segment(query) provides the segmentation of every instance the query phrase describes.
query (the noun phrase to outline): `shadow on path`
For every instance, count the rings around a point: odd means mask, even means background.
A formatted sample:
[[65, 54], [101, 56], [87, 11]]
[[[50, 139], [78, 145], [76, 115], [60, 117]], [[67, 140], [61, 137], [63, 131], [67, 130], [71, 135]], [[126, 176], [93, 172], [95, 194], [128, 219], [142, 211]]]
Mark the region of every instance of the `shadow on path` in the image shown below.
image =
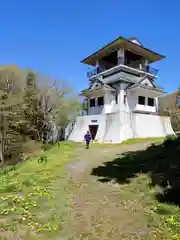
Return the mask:
[[180, 205], [180, 138], [176, 139], [171, 139], [165, 140], [163, 144], [157, 145], [153, 144], [145, 150], [142, 151], [126, 152], [122, 154], [117, 154], [117, 158], [111, 161], [105, 162], [100, 166], [92, 169], [92, 175], [98, 176], [100, 178], [98, 180], [102, 182], [108, 182], [112, 180], [117, 183], [121, 184], [130, 183], [131, 179], [137, 177], [137, 175], [141, 173], [148, 174], [151, 179], [151, 188], [157, 185], [163, 188], [163, 194], [156, 194], [156, 198], [161, 202], [166, 202], [175, 204]]

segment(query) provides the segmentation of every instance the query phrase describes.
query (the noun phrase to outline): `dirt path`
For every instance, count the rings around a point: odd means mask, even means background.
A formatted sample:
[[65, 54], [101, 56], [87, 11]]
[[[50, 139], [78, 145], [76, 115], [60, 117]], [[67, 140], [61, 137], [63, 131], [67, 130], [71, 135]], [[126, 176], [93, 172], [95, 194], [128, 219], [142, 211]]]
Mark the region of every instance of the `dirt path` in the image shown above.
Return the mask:
[[[87, 150], [82, 147], [78, 147], [73, 157], [73, 162], [67, 165], [70, 179], [69, 182], [72, 194], [71, 198], [72, 204], [72, 211], [70, 214], [70, 228], [73, 229], [73, 237], [68, 239], [73, 239], [104, 240], [109, 239], [113, 240], [128, 239], [149, 239], [149, 230], [146, 225], [145, 216], [143, 205], [139, 204], [138, 199], [144, 197], [143, 192], [139, 193], [138, 191], [131, 194], [131, 187], [127, 185], [122, 185], [109, 181], [105, 183], [98, 181], [98, 178], [92, 175], [92, 169], [101, 165], [106, 161], [115, 159], [118, 155], [128, 151], [136, 151], [146, 149], [151, 143], [138, 143], [140, 144], [98, 148], [94, 146], [88, 150]], [[128, 196], [130, 192], [131, 197]]]

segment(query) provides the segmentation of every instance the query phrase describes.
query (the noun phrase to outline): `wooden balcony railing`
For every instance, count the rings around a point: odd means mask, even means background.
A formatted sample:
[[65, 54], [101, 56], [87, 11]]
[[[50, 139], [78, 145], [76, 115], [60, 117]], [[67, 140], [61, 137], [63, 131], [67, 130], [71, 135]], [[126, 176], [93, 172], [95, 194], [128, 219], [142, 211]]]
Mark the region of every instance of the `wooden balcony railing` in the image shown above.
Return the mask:
[[89, 78], [105, 71], [106, 70], [110, 69], [119, 65], [123, 65], [126, 66], [143, 71], [151, 74], [156, 76], [158, 72], [158, 69], [153, 68], [149, 65], [145, 66], [143, 65], [142, 61], [132, 61], [128, 59], [124, 58], [118, 58], [117, 60], [117, 64], [114, 64], [103, 61], [101, 61], [101, 66], [99, 66], [96, 68], [88, 72], [87, 73], [87, 77]]

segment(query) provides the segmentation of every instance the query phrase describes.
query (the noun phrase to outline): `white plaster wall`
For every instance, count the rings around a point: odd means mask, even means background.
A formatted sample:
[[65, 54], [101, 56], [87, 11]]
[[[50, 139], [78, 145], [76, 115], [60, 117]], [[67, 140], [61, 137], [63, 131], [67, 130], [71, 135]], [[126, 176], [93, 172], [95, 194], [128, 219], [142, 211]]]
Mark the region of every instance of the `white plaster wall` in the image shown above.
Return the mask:
[[165, 136], [174, 134], [169, 117], [162, 117], [154, 115], [142, 114], [132, 113], [128, 113], [124, 111], [125, 112], [120, 112], [121, 122], [120, 137], [120, 141], [123, 141], [130, 138], [138, 138], [157, 137], [165, 137]]
[[[110, 142], [114, 143], [121, 142], [129, 138], [138, 138], [155, 137], [159, 137], [174, 134], [169, 117], [163, 117], [156, 115], [152, 115], [136, 113], [132, 113], [132, 111], [120, 110], [121, 105], [117, 104], [113, 105], [114, 104], [106, 104], [103, 109], [104, 113], [77, 117], [75, 125], [73, 130], [69, 137], [69, 140], [78, 141], [83, 141], [85, 132], [88, 130], [88, 125], [99, 125], [98, 131], [95, 139], [101, 142]], [[131, 94], [131, 100], [135, 97]], [[135, 107], [136, 106], [135, 99], [133, 103]], [[92, 120], [96, 120], [98, 122], [92, 122]], [[153, 109], [150, 111], [154, 111]]]
[[118, 107], [120, 112], [121, 109], [122, 111], [126, 109], [126, 105], [124, 103], [124, 95], [126, 95], [126, 93], [124, 89], [126, 88], [128, 84], [126, 83], [116, 83], [118, 84], [114, 84], [113, 87], [114, 88], [116, 89], [118, 96], [118, 104], [115, 105], [117, 106], [112, 109], [117, 109], [114, 111], [118, 111], [117, 110]]
[[[128, 95], [127, 94], [124, 89], [126, 88], [127, 84], [125, 83], [118, 83], [113, 85], [113, 88], [115, 88], [117, 92], [118, 98], [118, 104], [116, 104], [115, 95], [116, 97], [115, 92], [113, 92], [107, 91], [104, 95], [104, 106], [98, 106], [97, 103], [97, 98], [95, 98], [95, 102], [96, 106], [92, 107], [91, 108], [89, 102], [88, 105], [88, 113], [89, 115], [98, 114], [111, 113], [121, 111], [123, 111], [129, 108], [128, 101], [125, 105], [124, 102], [124, 95]], [[90, 97], [89, 101], [91, 99]], [[133, 103], [133, 98], [132, 101]]]
[[160, 137], [165, 136], [170, 134], [174, 134], [174, 133], [171, 126], [170, 121], [168, 118], [169, 117], [164, 117], [153, 115], [139, 114], [135, 114], [134, 112], [133, 117], [133, 121], [135, 124], [135, 130], [136, 132], [134, 137], [138, 138], [155, 137]]
[[99, 114], [112, 113], [113, 111], [113, 106], [116, 105], [115, 98], [115, 93], [113, 92], [107, 91], [104, 95], [104, 105], [102, 106], [98, 106], [97, 103], [97, 98], [95, 98], [95, 102], [96, 106], [94, 107], [90, 107], [89, 101], [90, 101], [89, 99], [88, 104], [88, 114], [90, 115]]
[[124, 89], [128, 86], [128, 83], [121, 83], [121, 89], [125, 90]]
[[110, 104], [107, 104], [103, 106], [98, 106], [89, 108], [89, 112], [88, 113], [89, 115], [104, 114], [112, 113], [114, 110], [114, 105]]
[[105, 132], [103, 141], [106, 142], [116, 143], [121, 142], [120, 135], [121, 122], [120, 121], [120, 113], [110, 113], [112, 114], [107, 114], [106, 117]]
[[152, 106], [144, 105], [136, 104], [135, 108], [133, 109], [136, 111], [142, 111], [155, 113], [156, 111], [156, 106]]
[[124, 49], [120, 48], [119, 50], [118, 48], [117, 54], [118, 60], [118, 64], [120, 64], [121, 62], [121, 65], [124, 61], [123, 62], [124, 56]]
[[[70, 133], [69, 140], [70, 140], [78, 142], [84, 141], [84, 134], [85, 134], [88, 129], [89, 131], [89, 125], [99, 125], [97, 133], [95, 139], [101, 142], [103, 139], [104, 134], [105, 130], [105, 115], [88, 115], [86, 116], [78, 116], [75, 124], [74, 129], [71, 134]], [[92, 122], [93, 120], [97, 120], [97, 122]]]
[[138, 102], [138, 95], [136, 91], [127, 91], [127, 110], [129, 111], [133, 111], [136, 106], [136, 105]]
[[97, 114], [101, 114], [103, 112], [104, 106], [96, 106], [94, 107], [89, 107], [88, 112], [88, 114], [92, 115]]
[[121, 141], [128, 140], [126, 139], [132, 138], [134, 137], [134, 133], [133, 135], [134, 130], [132, 118], [132, 113], [129, 113], [125, 111], [121, 111], [120, 114], [121, 122], [120, 137]]
[[104, 106], [104, 112], [102, 113], [107, 114], [112, 113], [113, 109], [113, 105], [109, 104], [108, 104]]
[[120, 83], [116, 83], [118, 84], [114, 84], [113, 87], [114, 88], [116, 89], [117, 97], [118, 101], [118, 105], [120, 101]]
[[144, 79], [141, 83], [143, 85], [144, 85], [148, 86], [153, 87], [153, 86], [149, 79], [148, 78]]
[[[84, 132], [84, 120], [85, 122], [84, 116], [78, 116], [76, 119], [75, 124], [73, 130], [70, 135], [68, 139], [69, 140], [75, 141], [77, 142], [81, 141], [82, 135], [81, 137], [83, 130]], [[66, 127], [67, 131], [69, 130]]]
[[118, 49], [117, 53], [118, 59], [120, 57], [124, 58], [124, 49], [120, 48], [121, 49]]
[[120, 87], [118, 99], [119, 100], [118, 103], [120, 105], [120, 109], [123, 110], [124, 108], [124, 94], [125, 94], [124, 90], [123, 86], [124, 88], [123, 84], [120, 84]]
[[157, 116], [159, 111], [158, 97], [156, 97], [155, 100], [155, 109]]
[[[69, 140], [80, 142], [84, 140], [84, 135], [89, 128], [89, 125], [99, 125], [99, 126], [95, 140], [101, 142], [105, 142], [118, 143], [130, 138], [136, 138], [159, 137], [163, 137], [167, 135], [171, 135], [174, 134], [169, 117], [164, 117], [153, 115], [130, 113], [123, 111], [119, 111], [121, 112], [101, 115], [95, 115], [81, 116], [77, 117], [74, 129], [70, 135]], [[97, 120], [97, 122], [92, 122], [92, 120]]]
[[112, 104], [107, 104], [101, 107], [94, 107], [90, 108], [88, 113], [89, 115], [100, 114], [107, 114], [121, 112], [119, 111], [125, 110], [126, 106], [125, 105], [123, 106], [119, 104], [114, 104], [114, 103]]
[[100, 66], [99, 65], [99, 60], [96, 60], [96, 67]]
[[107, 93], [106, 91], [105, 98], [106, 101], [104, 102], [107, 104], [111, 104], [111, 105], [115, 103], [115, 93], [113, 92], [108, 91]]
[[[88, 114], [92, 115], [97, 114], [101, 114], [103, 112], [104, 106], [99, 106], [98, 103], [97, 97], [90, 97], [88, 100]], [[95, 106], [94, 107], [90, 107], [90, 99], [93, 99], [91, 98], [95, 99]], [[104, 97], [104, 103], [105, 101], [105, 95]]]
[[130, 114], [124, 111], [119, 111], [116, 113], [107, 114], [106, 119], [106, 125], [104, 138], [104, 142], [118, 143], [130, 138], [133, 138], [133, 132], [131, 123]]
[[120, 112], [120, 107], [122, 107], [118, 104], [114, 104], [112, 107], [111, 112], [112, 113]]
[[164, 131], [165, 129], [166, 133], [169, 133], [166, 135], [175, 135], [175, 131], [174, 133], [171, 123], [170, 117], [168, 117], [160, 116], [161, 120], [164, 125]]
[[[127, 91], [127, 110], [130, 111], [140, 111], [156, 113], [157, 112], [156, 103], [156, 96], [153, 91], [149, 90], [140, 89], [136, 90], [138, 89], [135, 90]], [[145, 105], [142, 105], [138, 104], [138, 96], [145, 96]], [[154, 98], [155, 100], [155, 106], [148, 106], [148, 97], [150, 98]]]
[[[107, 113], [106, 112], [106, 108], [108, 109], [112, 107], [110, 106], [114, 103], [115, 99], [115, 95], [114, 97], [113, 93], [107, 91], [103, 96], [104, 98], [104, 105], [102, 106], [98, 106], [98, 100], [97, 98], [99, 97], [92, 97], [88, 99], [88, 114], [92, 115], [97, 114]], [[94, 98], [95, 100], [95, 105], [94, 107], [90, 107], [90, 99], [91, 99]]]

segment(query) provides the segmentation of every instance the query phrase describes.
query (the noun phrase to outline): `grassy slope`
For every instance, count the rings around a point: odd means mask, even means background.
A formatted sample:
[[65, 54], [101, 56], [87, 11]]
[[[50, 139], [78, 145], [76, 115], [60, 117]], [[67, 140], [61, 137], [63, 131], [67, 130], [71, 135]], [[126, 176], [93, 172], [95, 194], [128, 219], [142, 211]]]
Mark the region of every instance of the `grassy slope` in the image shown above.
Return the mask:
[[62, 143], [59, 148], [55, 147], [45, 153], [47, 157], [47, 161], [38, 162], [38, 158], [34, 158], [18, 165], [15, 169], [6, 169], [1, 172], [0, 179], [0, 194], [1, 198], [0, 203], [0, 210], [1, 214], [0, 225], [1, 230], [0, 239], [10, 239], [10, 237], [15, 237], [14, 233], [16, 231], [17, 239], [21, 237], [24, 239], [56, 239], [61, 229], [61, 219], [63, 206], [66, 192], [64, 191], [66, 182], [64, 179], [64, 168], [62, 168], [71, 155], [74, 148], [73, 144], [68, 145]]
[[134, 138], [126, 140], [120, 143], [99, 143], [95, 141], [92, 142], [92, 144], [98, 147], [102, 148], [107, 147], [111, 147], [120, 146], [133, 144], [142, 143], [151, 142], [149, 143], [154, 142], [158, 142], [156, 143], [160, 142], [159, 143], [163, 141], [166, 138], [162, 137], [154, 137], [152, 138]]
[[[177, 190], [176, 187], [177, 181], [179, 181], [178, 177], [179, 169], [179, 155], [180, 151], [179, 142], [175, 140], [165, 145], [161, 144], [155, 148], [153, 147], [148, 150], [137, 151], [133, 154], [130, 152], [120, 156], [115, 159], [103, 160], [103, 164], [99, 167], [95, 169], [95, 175], [98, 176], [100, 181], [104, 182], [107, 187], [107, 182], [115, 181], [117, 190], [121, 198], [112, 200], [125, 207], [120, 206], [120, 210], [128, 209], [128, 214], [123, 216], [123, 221], [126, 222], [130, 215], [132, 220], [129, 232], [136, 231], [136, 223], [143, 220], [145, 227], [143, 232], [138, 236], [133, 236], [132, 239], [158, 239], [156, 240], [164, 239], [168, 240], [172, 239], [176, 240], [180, 240], [180, 211], [179, 192], [179, 187]], [[157, 198], [157, 193], [162, 191], [165, 187], [165, 182], [172, 182], [172, 190], [175, 186], [175, 193], [173, 196], [173, 200], [171, 195], [167, 196], [162, 194], [161, 200]], [[124, 146], [128, 143], [128, 144], [140, 142], [146, 142], [142, 138], [137, 141], [134, 139], [131, 141], [127, 141]], [[129, 226], [126, 224], [121, 232], [126, 232]], [[128, 233], [127, 236], [123, 235], [123, 239], [131, 239]], [[137, 219], [133, 220], [134, 211], [136, 214]], [[165, 180], [161, 186], [161, 179]], [[157, 140], [161, 142], [162, 138]], [[102, 191], [98, 191], [103, 195]]]
[[[93, 144], [89, 150], [87, 156], [87, 150], [82, 150], [78, 157], [79, 163], [78, 168], [83, 167], [84, 158], [88, 164], [80, 173], [75, 164], [72, 168], [74, 178], [72, 183], [74, 194], [74, 204], [73, 211], [75, 211], [76, 221], [72, 223], [75, 227], [75, 237], [71, 239], [90, 239], [94, 240], [103, 239], [103, 240], [110, 239], [114, 240], [118, 239], [155, 240], [180, 240], [180, 208], [174, 204], [159, 201], [156, 196], [158, 191], [162, 191], [157, 180], [157, 186], [152, 187], [152, 175], [156, 175], [156, 171], [160, 172], [162, 176], [167, 173], [169, 167], [163, 169], [164, 163], [167, 164], [169, 157], [175, 154], [178, 158], [177, 150], [172, 151], [160, 146], [149, 150], [142, 149], [143, 144], [139, 144], [135, 145], [126, 143], [122, 145], [98, 144]], [[133, 143], [147, 142], [144, 140], [138, 139], [138, 141], [133, 141]], [[148, 142], [152, 140], [156, 142], [163, 139], [148, 139]], [[130, 151], [124, 155], [121, 153]], [[131, 151], [136, 151], [133, 155]]]
[[[149, 164], [151, 159], [155, 162], [156, 152], [145, 152], [139, 153], [132, 158], [130, 155], [125, 158], [121, 155], [118, 160], [114, 160], [115, 154], [120, 152], [123, 148], [127, 150], [127, 144], [141, 143], [148, 141], [161, 141], [162, 139], [135, 139], [127, 141], [119, 146], [115, 144], [93, 144], [88, 155], [86, 150], [78, 143], [79, 149], [74, 162], [85, 159], [89, 165], [87, 169], [79, 173], [76, 169], [78, 176], [71, 185], [68, 180], [64, 165], [69, 159], [76, 145], [71, 143], [69, 144], [61, 144], [59, 149], [54, 147], [46, 153], [48, 158], [47, 162], [38, 163], [38, 157], [19, 165], [15, 170], [1, 172], [0, 177], [0, 210], [1, 214], [0, 225], [0, 239], [16, 239], [48, 239], [57, 240], [62, 233], [65, 225], [67, 230], [71, 232], [71, 225], [68, 217], [72, 218], [73, 225], [77, 223], [77, 236], [79, 237], [81, 233], [83, 238], [70, 238], [73, 239], [101, 239], [100, 236], [104, 239], [151, 239], [155, 240], [166, 239], [180, 240], [180, 211], [178, 206], [165, 203], [161, 203], [155, 198], [156, 192], [156, 188], [148, 187], [151, 182], [148, 172], [143, 174], [139, 169], [141, 160]], [[106, 167], [108, 176], [112, 181], [101, 183], [90, 174], [92, 167], [97, 167], [102, 165]], [[78, 208], [75, 210], [69, 201], [72, 195], [78, 202]], [[165, 158], [167, 151], [157, 149], [158, 155], [160, 151]], [[121, 183], [123, 176], [128, 178], [131, 181]], [[86, 234], [87, 226], [92, 225]], [[76, 216], [76, 221], [70, 215]], [[81, 210], [84, 215], [81, 218]], [[107, 167], [105, 162], [108, 162]], [[137, 160], [137, 167], [135, 163]], [[133, 231], [135, 234], [131, 235]]]

